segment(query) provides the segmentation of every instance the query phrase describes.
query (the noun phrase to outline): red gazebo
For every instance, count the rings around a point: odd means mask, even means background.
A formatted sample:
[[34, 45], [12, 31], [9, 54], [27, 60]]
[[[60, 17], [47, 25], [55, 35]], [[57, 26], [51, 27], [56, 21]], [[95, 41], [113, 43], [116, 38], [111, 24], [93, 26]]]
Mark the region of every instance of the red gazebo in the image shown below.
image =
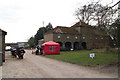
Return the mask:
[[42, 45], [43, 49], [42, 52], [43, 50], [43, 55], [56, 55], [60, 54], [60, 44], [52, 41], [49, 41], [47, 42], [43, 44]]

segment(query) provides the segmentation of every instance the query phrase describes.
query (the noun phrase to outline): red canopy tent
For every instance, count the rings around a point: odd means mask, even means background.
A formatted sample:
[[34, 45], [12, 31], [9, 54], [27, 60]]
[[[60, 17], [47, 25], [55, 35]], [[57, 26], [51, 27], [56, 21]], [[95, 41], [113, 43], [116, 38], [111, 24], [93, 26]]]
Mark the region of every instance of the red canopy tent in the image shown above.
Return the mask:
[[47, 42], [43, 44], [42, 43], [43, 50], [42, 50], [44, 55], [55, 55], [60, 54], [60, 44], [52, 41], [49, 41]]

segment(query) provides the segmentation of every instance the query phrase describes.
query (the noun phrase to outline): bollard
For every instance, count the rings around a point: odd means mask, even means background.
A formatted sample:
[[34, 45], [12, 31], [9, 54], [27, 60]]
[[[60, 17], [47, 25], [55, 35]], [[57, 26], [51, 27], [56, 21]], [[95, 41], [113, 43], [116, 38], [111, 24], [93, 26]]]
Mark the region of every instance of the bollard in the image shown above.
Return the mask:
[[2, 52], [0, 52], [0, 65], [1, 67], [3, 62], [2, 59]]

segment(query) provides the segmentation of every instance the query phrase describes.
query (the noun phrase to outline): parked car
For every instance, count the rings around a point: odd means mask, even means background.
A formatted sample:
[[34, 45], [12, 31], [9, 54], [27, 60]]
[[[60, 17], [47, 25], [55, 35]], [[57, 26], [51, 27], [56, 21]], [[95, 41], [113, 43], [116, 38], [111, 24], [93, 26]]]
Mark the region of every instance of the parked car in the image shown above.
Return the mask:
[[10, 46], [6, 46], [5, 49], [5, 51], [10, 51], [11, 47]]

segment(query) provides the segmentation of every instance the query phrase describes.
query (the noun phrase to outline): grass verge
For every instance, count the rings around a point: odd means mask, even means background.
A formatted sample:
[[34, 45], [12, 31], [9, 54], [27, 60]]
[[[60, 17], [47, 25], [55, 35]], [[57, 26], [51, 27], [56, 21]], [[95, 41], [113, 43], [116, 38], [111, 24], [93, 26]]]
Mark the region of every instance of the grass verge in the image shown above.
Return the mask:
[[69, 51], [61, 52], [61, 54], [59, 55], [45, 55], [45, 57], [46, 57], [59, 60], [67, 62], [74, 64], [76, 64], [84, 66], [93, 66], [102, 65], [106, 65], [116, 63], [118, 62], [118, 54], [114, 54], [108, 53], [110, 54], [106, 53], [97, 53], [99, 52], [95, 53], [95, 55], [94, 59], [90, 58], [89, 55], [91, 53], [95, 51], [80, 50], [82, 51]]

